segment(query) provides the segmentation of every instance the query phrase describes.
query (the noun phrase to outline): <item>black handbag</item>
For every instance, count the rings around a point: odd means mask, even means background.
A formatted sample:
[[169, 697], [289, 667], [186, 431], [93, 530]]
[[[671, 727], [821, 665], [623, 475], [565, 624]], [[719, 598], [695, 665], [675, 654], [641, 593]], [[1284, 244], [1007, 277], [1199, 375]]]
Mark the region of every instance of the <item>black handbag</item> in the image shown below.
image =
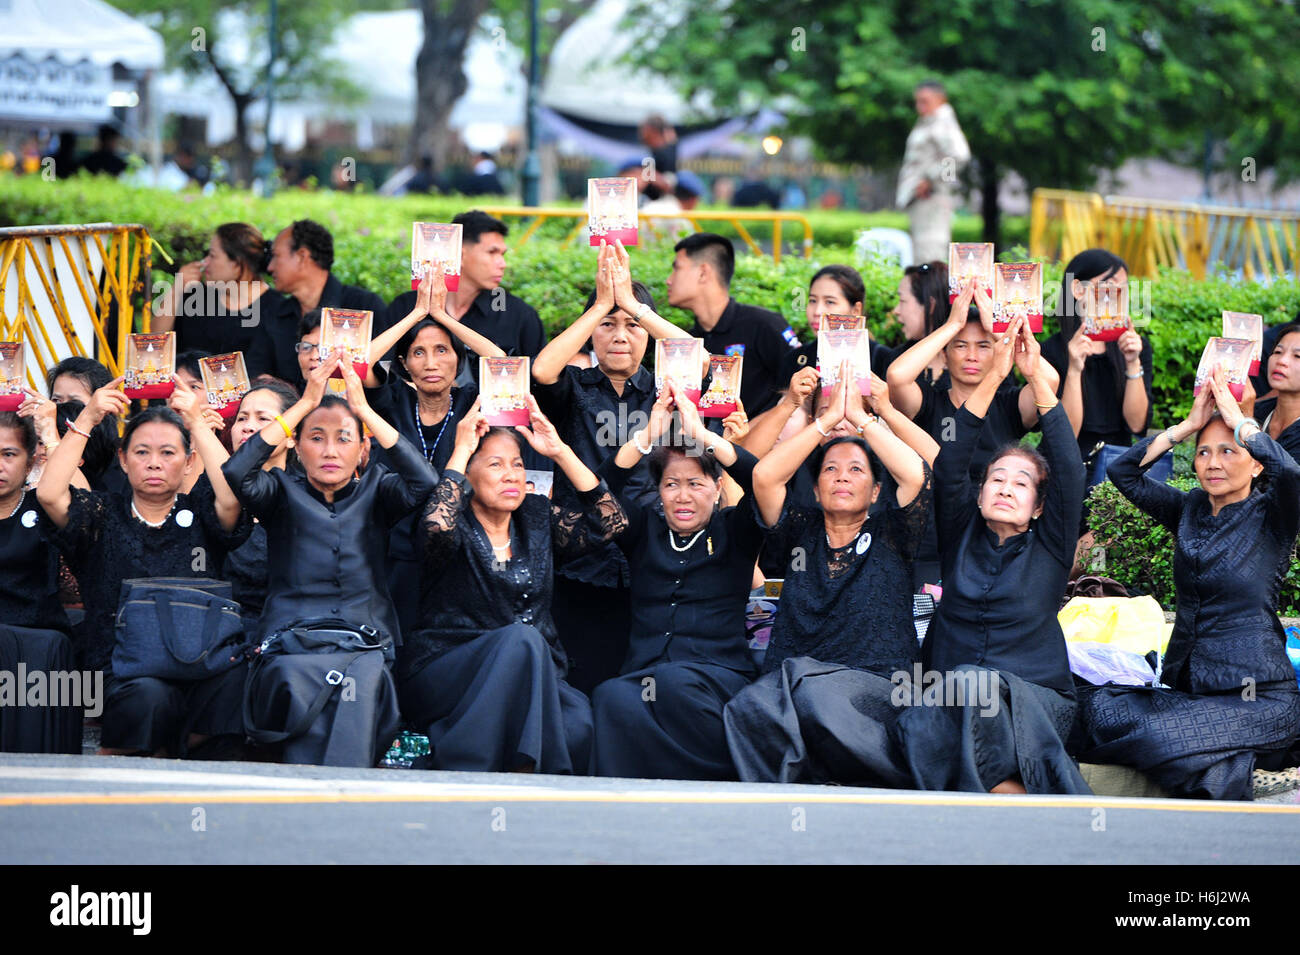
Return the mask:
[[223, 672], [239, 664], [244, 659], [243, 624], [238, 603], [233, 600], [230, 583], [206, 578], [138, 578], [123, 580], [115, 627], [116, 635], [112, 657], [112, 671], [117, 678], [149, 677], [188, 681], [200, 680]]
[[[297, 622], [270, 635], [251, 652], [252, 662], [246, 681], [243, 704], [244, 731], [250, 740], [264, 744], [280, 743], [305, 735], [341, 687], [352, 664], [368, 654], [379, 652], [386, 659], [392, 655], [393, 641], [368, 625], [355, 626], [337, 618], [312, 618]], [[314, 681], [320, 679], [320, 685], [311, 703], [299, 718], [283, 729], [260, 728], [256, 723], [254, 699], [258, 676], [268, 660], [279, 655], [308, 656], [331, 654], [328, 666], [313, 667], [313, 660], [302, 660], [304, 668], [324, 671], [310, 677]]]

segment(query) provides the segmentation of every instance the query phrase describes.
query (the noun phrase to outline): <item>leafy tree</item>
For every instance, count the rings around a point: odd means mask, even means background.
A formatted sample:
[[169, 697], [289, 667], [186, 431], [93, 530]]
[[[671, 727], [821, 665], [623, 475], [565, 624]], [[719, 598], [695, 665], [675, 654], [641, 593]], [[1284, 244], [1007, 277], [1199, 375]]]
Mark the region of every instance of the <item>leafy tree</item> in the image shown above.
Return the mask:
[[271, 63], [268, 32], [269, 1], [259, 0], [114, 0], [115, 6], [147, 23], [163, 36], [166, 65], [193, 75], [215, 74], [233, 102], [236, 121], [234, 175], [239, 183], [251, 180], [254, 155], [250, 142], [249, 106], [264, 94], [268, 67], [275, 73], [275, 99], [289, 99], [309, 94], [324, 95], [345, 101], [357, 98], [358, 88], [346, 79], [340, 65], [323, 55], [344, 17], [367, 5], [341, 0], [314, 0], [309, 4], [284, 1], [277, 4], [277, 58]]
[[[915, 120], [910, 93], [917, 82], [934, 77], [944, 81], [973, 151], [967, 180], [982, 189], [986, 240], [998, 239], [997, 183], [1012, 169], [1033, 186], [1082, 187], [1131, 156], [1182, 153], [1212, 124], [1237, 144], [1250, 143], [1261, 162], [1276, 158], [1267, 147], [1269, 135], [1289, 126], [1294, 142], [1297, 119], [1285, 109], [1275, 65], [1296, 38], [1295, 8], [1288, 0], [1153, 0], [884, 0], [870, 5], [847, 0], [728, 0], [690, 8], [688, 19], [664, 16], [662, 4], [635, 0], [627, 23], [636, 24], [642, 38], [635, 55], [640, 62], [679, 81], [687, 96], [706, 92], [719, 109], [759, 97], [773, 101], [788, 114], [793, 131], [809, 135], [828, 158], [887, 166], [900, 162], [906, 135]], [[1252, 110], [1269, 100], [1271, 108], [1251, 114], [1245, 126], [1234, 98], [1245, 89]]]

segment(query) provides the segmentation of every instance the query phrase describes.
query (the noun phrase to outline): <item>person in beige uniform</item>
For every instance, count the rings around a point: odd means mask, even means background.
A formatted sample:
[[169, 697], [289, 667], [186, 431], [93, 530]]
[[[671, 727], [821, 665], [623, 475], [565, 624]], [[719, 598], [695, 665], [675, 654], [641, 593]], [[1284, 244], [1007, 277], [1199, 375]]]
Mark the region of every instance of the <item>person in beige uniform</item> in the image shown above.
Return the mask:
[[897, 190], [896, 204], [908, 212], [915, 262], [946, 261], [956, 194], [957, 175], [970, 159], [969, 147], [942, 85], [936, 81], [926, 81], [915, 88], [914, 95], [918, 120], [908, 137]]

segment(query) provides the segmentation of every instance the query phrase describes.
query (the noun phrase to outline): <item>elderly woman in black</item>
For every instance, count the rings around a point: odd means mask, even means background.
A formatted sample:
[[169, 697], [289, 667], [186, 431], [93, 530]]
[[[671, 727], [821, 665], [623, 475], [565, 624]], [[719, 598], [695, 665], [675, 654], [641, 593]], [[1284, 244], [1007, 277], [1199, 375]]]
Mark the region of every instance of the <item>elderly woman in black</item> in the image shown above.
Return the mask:
[[[923, 678], [900, 694], [913, 702], [897, 717], [898, 743], [917, 789], [988, 792], [1087, 793], [1089, 789], [1064, 748], [1075, 713], [1074, 688], [1057, 613], [1072, 563], [1085, 481], [1071, 426], [1055, 395], [1055, 382], [1026, 323], [1018, 319], [995, 340], [989, 370], [955, 415], [955, 438], [943, 445], [934, 465], [936, 521], [943, 574], [943, 597], [922, 646]], [[1022, 445], [1007, 445], [992, 454], [979, 487], [971, 478], [970, 463], [983, 431], [983, 419], [1013, 363], [1029, 383], [1044, 435], [1039, 452]]]
[[[390, 528], [407, 513], [423, 505], [434, 487], [434, 473], [418, 451], [366, 403], [362, 383], [349, 363], [334, 355], [310, 372], [304, 396], [239, 448], [223, 471], [245, 507], [266, 527], [269, 571], [268, 590], [260, 622], [264, 639], [310, 618], [329, 618], [375, 629], [377, 642], [399, 641], [399, 629], [383, 566]], [[344, 676], [354, 678], [355, 695], [365, 706], [337, 704], [331, 726], [318, 718], [305, 735], [285, 741], [284, 759], [336, 765], [371, 766], [386, 749], [399, 727], [396, 696], [389, 671], [378, 652], [357, 656]], [[267, 661], [250, 688], [251, 718], [258, 728], [271, 732], [302, 722], [322, 684], [310, 664], [290, 654], [276, 654]], [[373, 464], [358, 478], [366, 426], [387, 453], [388, 465]], [[264, 470], [264, 465], [288, 438], [293, 439], [301, 468]], [[326, 382], [335, 367], [342, 371], [348, 398], [325, 394]]]
[[[920, 654], [912, 617], [911, 562], [927, 526], [932, 504], [929, 469], [922, 457], [844, 389], [852, 374], [844, 368], [823, 414], [764, 458], [753, 471], [754, 500], [767, 531], [765, 547], [783, 556], [786, 563], [780, 608], [759, 679], [728, 702], [724, 715], [729, 749], [742, 780], [784, 782], [852, 782], [901, 788], [911, 784], [889, 735], [896, 713], [890, 702], [893, 674], [911, 671]], [[809, 454], [813, 455], [816, 507], [800, 507], [791, 500], [786, 485]], [[879, 496], [885, 467], [895, 484], [885, 508], [867, 516]], [[846, 421], [851, 433], [819, 443]], [[909, 421], [924, 443], [931, 439]]]
[[[429, 735], [431, 752], [421, 763], [435, 769], [586, 774], [590, 763], [591, 716], [588, 698], [563, 680], [567, 663], [551, 615], [552, 573], [555, 560], [600, 548], [625, 528], [627, 518], [606, 486], [578, 459], [529, 396], [531, 427], [489, 428], [477, 402], [457, 425], [455, 447], [425, 513], [425, 575], [421, 592], [422, 627], [412, 634], [399, 657], [400, 695], [404, 714]], [[580, 508], [568, 508], [526, 491], [521, 436], [538, 453], [554, 462], [573, 484]]]
[[[1118, 763], [1139, 769], [1175, 796], [1251, 800], [1253, 769], [1276, 771], [1287, 765], [1286, 750], [1300, 732], [1300, 690], [1284, 649], [1285, 637], [1276, 612], [1280, 589], [1300, 526], [1300, 466], [1254, 419], [1245, 417], [1219, 370], [1215, 372], [1183, 422], [1133, 447], [1109, 467], [1108, 477], [1128, 499], [1176, 536], [1174, 572], [1178, 598], [1174, 631], [1165, 653], [1159, 686], [1085, 686], [1081, 691], [1082, 759], [1089, 762]], [[1142, 472], [1176, 443], [1195, 436], [1195, 470], [1201, 486], [1187, 492], [1147, 479]], [[1291, 768], [1291, 789], [1298, 783]]]
[[[115, 678], [110, 669], [116, 636], [115, 621], [122, 581], [135, 578], [212, 576], [227, 552], [245, 541], [250, 525], [219, 469], [224, 452], [209, 426], [205, 408], [178, 387], [176, 401], [185, 419], [169, 408], [154, 405], [134, 415], [126, 426], [119, 458], [131, 489], [127, 499], [110, 492], [88, 491], [72, 485], [89, 434], [109, 415], [123, 415], [129, 404], [118, 379], [98, 389], [49, 457], [36, 493], [44, 512], [43, 528], [77, 578], [86, 612], [77, 647], [81, 667], [106, 672], [102, 754], [149, 754], [181, 751], [206, 737], [239, 734], [239, 703], [243, 677], [240, 667], [192, 684], [147, 677]], [[195, 463], [193, 440], [206, 470], [187, 494], [180, 491]]]
[[[631, 568], [632, 625], [628, 655], [620, 676], [598, 685], [592, 699], [595, 728], [594, 770], [598, 775], [652, 778], [735, 779], [723, 729], [722, 711], [727, 701], [757, 675], [745, 632], [745, 609], [763, 533], [750, 501], [719, 510], [721, 468], [750, 496], [752, 471], [757, 461], [749, 452], [706, 430], [693, 403], [671, 382], [654, 405], [648, 426], [635, 433], [604, 468], [616, 494], [621, 492], [635, 467], [646, 454], [663, 512], [622, 496], [630, 527], [618, 540]], [[681, 446], [653, 447], [670, 429], [674, 407], [679, 410]]]
[[[655, 399], [654, 374], [641, 365], [647, 350], [659, 338], [689, 337], [688, 333], [655, 313], [653, 298], [646, 286], [631, 279], [629, 256], [620, 243], [602, 246], [598, 256], [596, 283], [583, 314], [543, 349], [533, 365], [534, 392], [544, 413], [554, 422], [559, 433], [588, 467], [597, 468], [647, 420]], [[589, 694], [599, 683], [617, 674], [626, 654], [630, 614], [629, 569], [619, 547], [612, 545], [557, 566], [555, 616], [571, 665], [570, 677], [576, 687]], [[623, 492], [645, 502], [656, 496], [645, 467], [636, 468]], [[575, 506], [574, 491], [563, 475], [556, 475], [552, 498], [569, 507]], [[579, 368], [568, 363], [590, 341], [596, 362], [592, 368]]]

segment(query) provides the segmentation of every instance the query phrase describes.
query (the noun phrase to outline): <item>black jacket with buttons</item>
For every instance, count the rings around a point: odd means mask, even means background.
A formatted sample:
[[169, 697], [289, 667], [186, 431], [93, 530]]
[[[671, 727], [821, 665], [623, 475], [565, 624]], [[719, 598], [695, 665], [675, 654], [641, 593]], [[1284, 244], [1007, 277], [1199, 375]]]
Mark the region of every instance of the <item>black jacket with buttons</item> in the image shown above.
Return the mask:
[[755, 564], [764, 536], [752, 504], [752, 473], [758, 459], [742, 448], [736, 447], [737, 461], [725, 469], [746, 494], [738, 506], [715, 510], [704, 532], [684, 538], [670, 531], [659, 501], [653, 507], [642, 506], [637, 498], [621, 496], [633, 471], [619, 468], [612, 456], [601, 469], [628, 514], [629, 529], [617, 540], [630, 565], [632, 622], [628, 655], [621, 672], [634, 672], [659, 662], [688, 661], [716, 665], [747, 674], [757, 674], [746, 634], [746, 611]]
[[268, 548], [268, 593], [261, 617], [262, 637], [302, 620], [315, 617], [336, 617], [355, 625], [369, 624], [396, 642], [401, 636], [387, 583], [385, 563], [390, 528], [409, 512], [421, 508], [435, 486], [436, 473], [404, 437], [386, 452], [388, 464], [372, 463], [360, 478], [335, 494], [332, 504], [310, 484], [301, 469], [262, 471], [273, 449], [258, 435], [254, 435], [223, 465], [224, 476], [244, 506], [266, 527]]

